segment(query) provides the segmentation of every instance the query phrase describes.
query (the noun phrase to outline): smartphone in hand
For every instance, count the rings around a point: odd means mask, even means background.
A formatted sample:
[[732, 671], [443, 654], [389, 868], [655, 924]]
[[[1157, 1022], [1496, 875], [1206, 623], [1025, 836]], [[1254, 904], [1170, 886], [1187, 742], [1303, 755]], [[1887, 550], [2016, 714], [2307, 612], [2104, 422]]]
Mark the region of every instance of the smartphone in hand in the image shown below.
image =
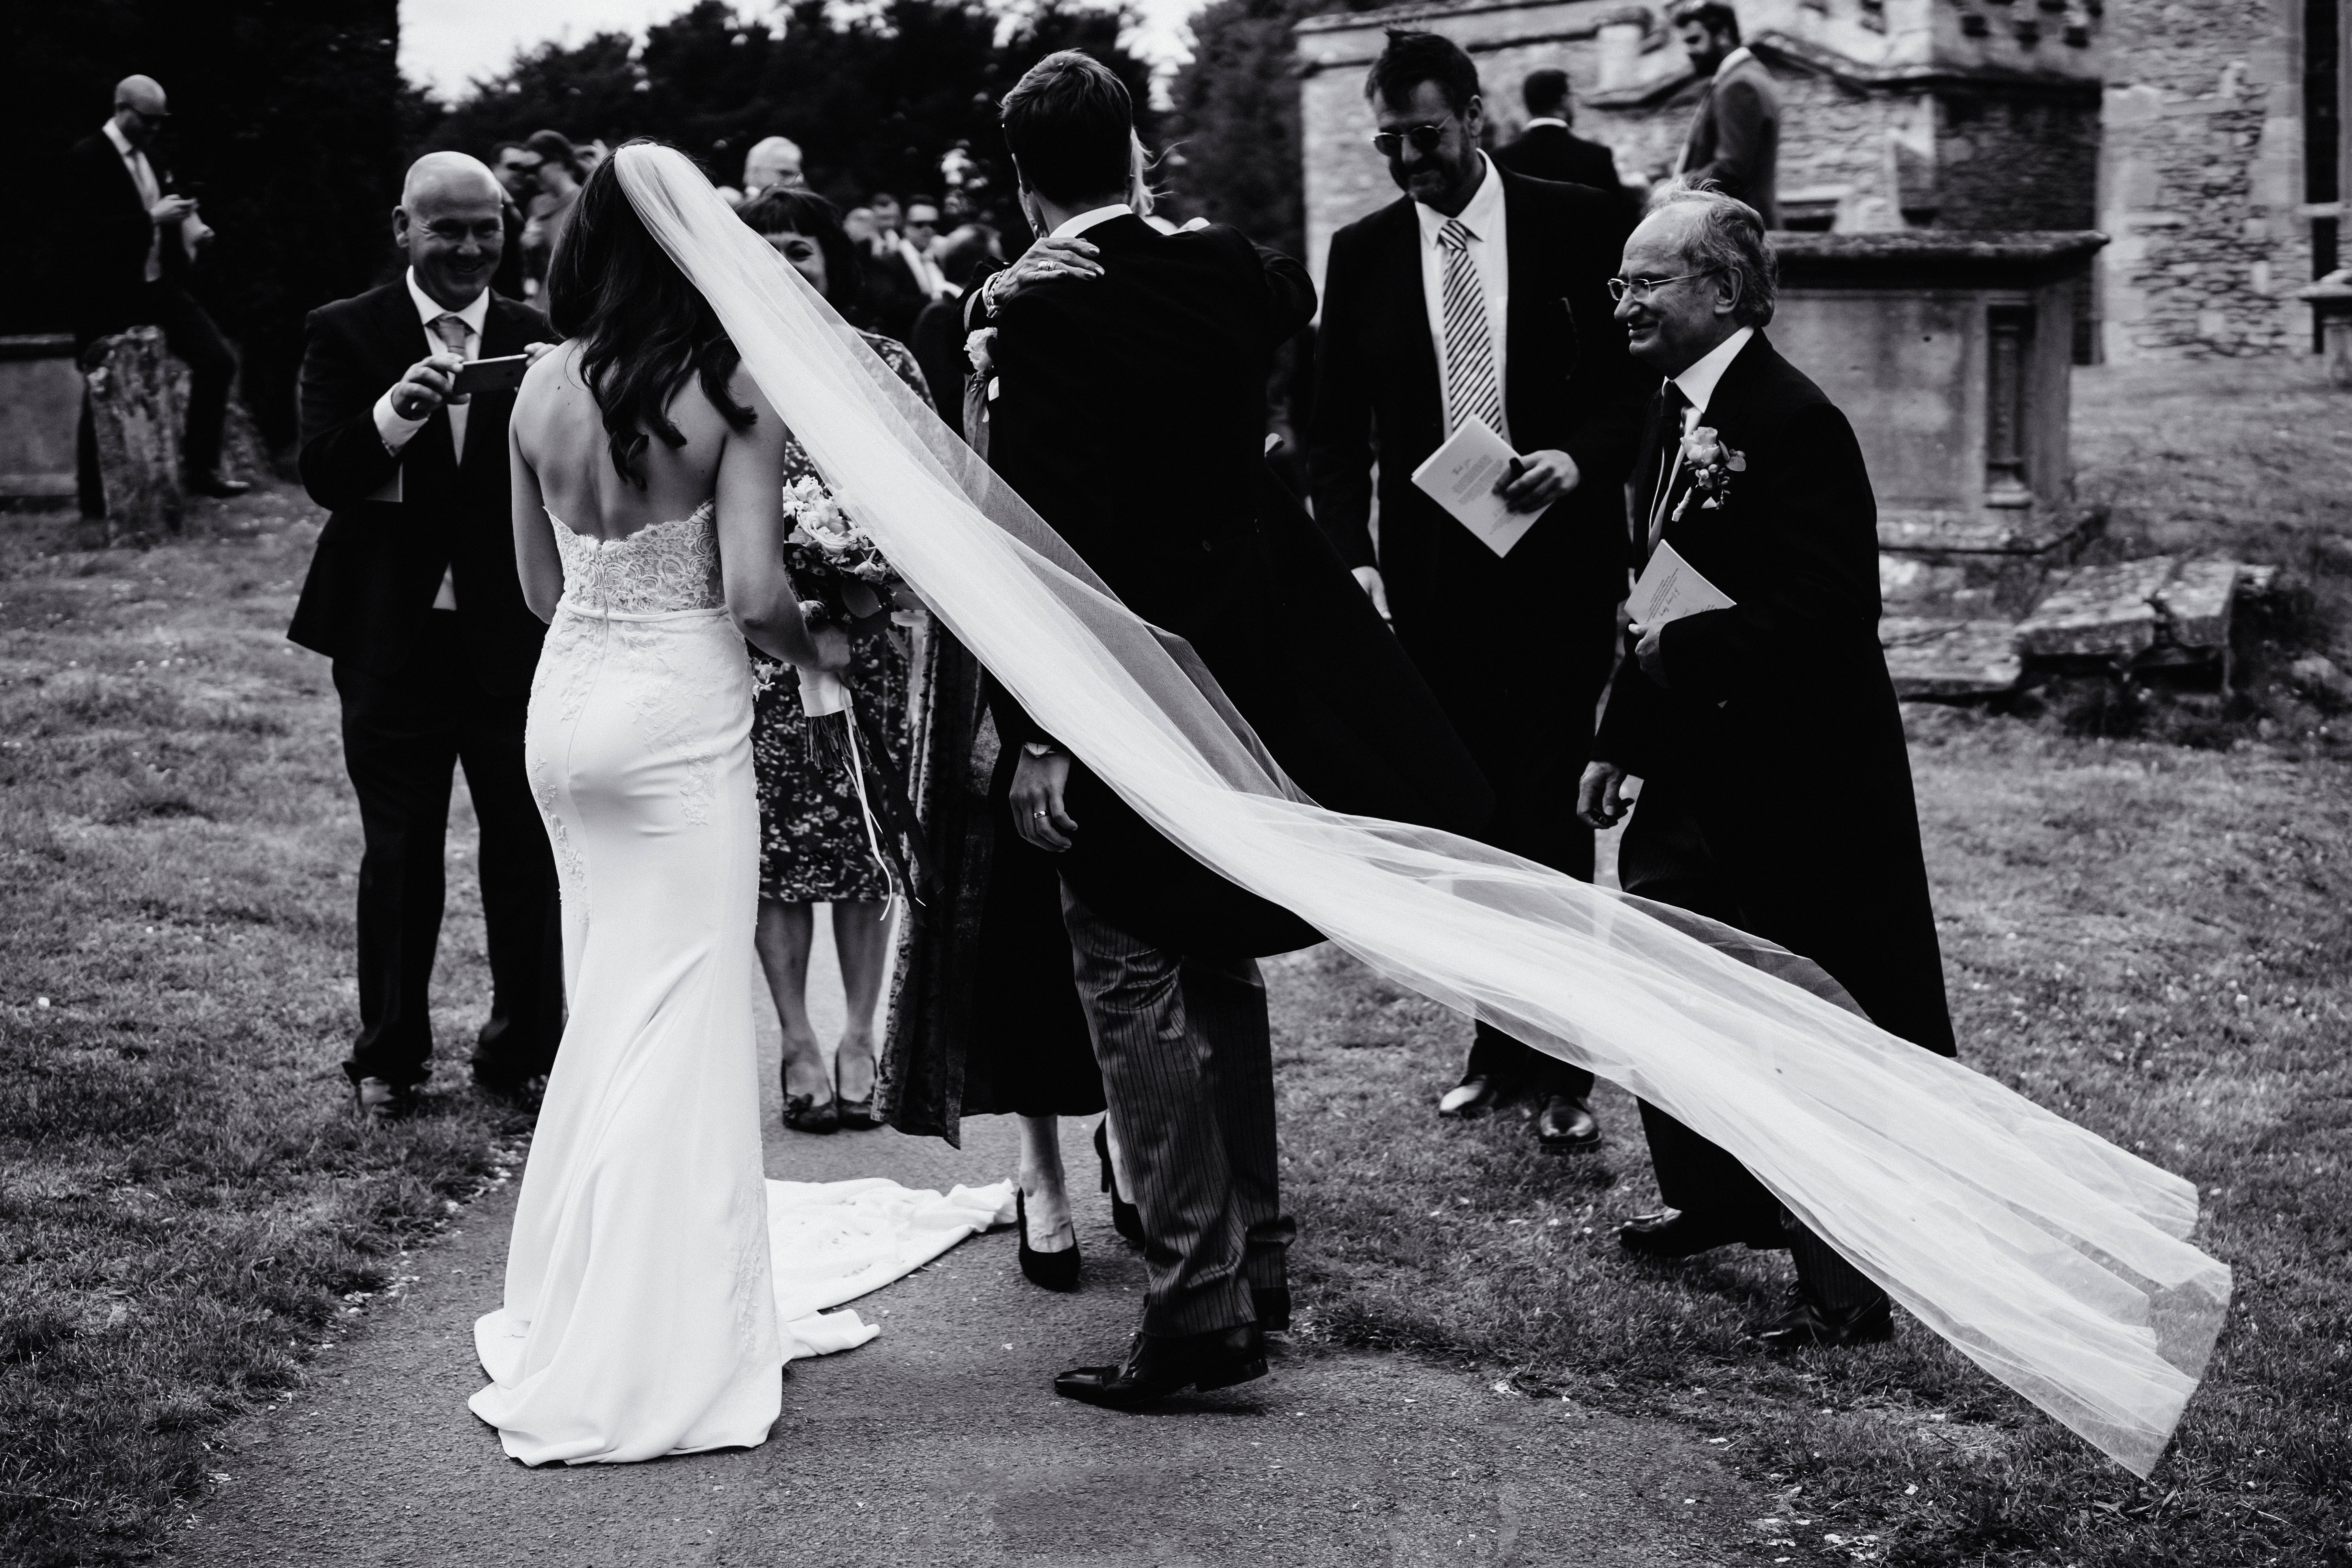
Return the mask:
[[452, 395], [470, 395], [480, 393], [513, 390], [519, 386], [532, 361], [526, 353], [466, 362], [455, 376]]

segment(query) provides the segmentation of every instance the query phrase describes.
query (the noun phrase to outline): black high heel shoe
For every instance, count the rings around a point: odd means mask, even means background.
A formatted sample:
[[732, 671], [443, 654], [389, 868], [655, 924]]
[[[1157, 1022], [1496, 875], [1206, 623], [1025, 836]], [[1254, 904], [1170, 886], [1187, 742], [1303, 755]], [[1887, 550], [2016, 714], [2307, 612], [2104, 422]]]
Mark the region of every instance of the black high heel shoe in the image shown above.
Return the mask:
[[1067, 1292], [1076, 1289], [1080, 1269], [1080, 1252], [1075, 1242], [1066, 1250], [1041, 1253], [1030, 1246], [1025, 1216], [1025, 1195], [1016, 1186], [1016, 1214], [1019, 1225], [1019, 1264], [1025, 1278], [1041, 1288], [1056, 1292]]
[[1135, 1205], [1122, 1199], [1118, 1189], [1115, 1172], [1110, 1157], [1106, 1121], [1097, 1125], [1093, 1138], [1101, 1166], [1101, 1191], [1110, 1195], [1115, 1230], [1119, 1236], [1139, 1247], [1144, 1245], [1145, 1239], [1139, 1211]]

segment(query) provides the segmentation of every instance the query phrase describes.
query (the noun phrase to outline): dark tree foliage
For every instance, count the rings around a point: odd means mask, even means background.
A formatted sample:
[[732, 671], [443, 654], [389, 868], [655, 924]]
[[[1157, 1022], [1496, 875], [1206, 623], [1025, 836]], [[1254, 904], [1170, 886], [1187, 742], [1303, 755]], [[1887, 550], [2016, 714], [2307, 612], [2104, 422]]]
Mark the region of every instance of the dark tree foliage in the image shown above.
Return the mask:
[[1028, 66], [1055, 48], [1084, 47], [1118, 69], [1148, 114], [1148, 69], [1117, 45], [1125, 21], [1118, 12], [1049, 3], [1023, 16], [1000, 46], [1001, 14], [969, 0], [896, 0], [859, 20], [830, 17], [824, 0], [798, 0], [775, 22], [744, 22], [721, 0], [708, 0], [649, 31], [640, 52], [624, 36], [600, 35], [576, 46], [544, 45], [525, 54], [423, 130], [419, 148], [454, 147], [485, 155], [494, 143], [551, 127], [578, 141], [651, 136], [680, 146], [725, 183], [740, 179], [745, 152], [761, 137], [780, 133], [801, 144], [811, 184], [849, 205], [878, 190], [940, 195], [940, 156], [964, 143], [987, 184], [982, 208], [1016, 236], [1021, 231], [993, 104]]
[[0, 7], [0, 58], [7, 62], [12, 121], [27, 142], [26, 163], [36, 196], [0, 238], [0, 332], [66, 331], [61, 280], [74, 265], [74, 237], [46, 222], [62, 153], [108, 118], [114, 82], [134, 72], [152, 76], [166, 88], [174, 115], [162, 153], [184, 184], [199, 185], [204, 218], [218, 233], [192, 284], [243, 353], [243, 397], [272, 441], [290, 440], [303, 317], [312, 306], [371, 286], [390, 262], [389, 219], [399, 180], [404, 93], [396, 64], [397, 0], [18, 0]]
[[1305, 247], [1298, 78], [1290, 28], [1304, 16], [1335, 11], [1371, 9], [1371, 0], [1217, 0], [1193, 18], [1194, 57], [1176, 76], [1171, 91], [1174, 105], [1163, 126], [1173, 151], [1160, 177], [1183, 210], [1235, 225], [1263, 243], [1301, 256]]

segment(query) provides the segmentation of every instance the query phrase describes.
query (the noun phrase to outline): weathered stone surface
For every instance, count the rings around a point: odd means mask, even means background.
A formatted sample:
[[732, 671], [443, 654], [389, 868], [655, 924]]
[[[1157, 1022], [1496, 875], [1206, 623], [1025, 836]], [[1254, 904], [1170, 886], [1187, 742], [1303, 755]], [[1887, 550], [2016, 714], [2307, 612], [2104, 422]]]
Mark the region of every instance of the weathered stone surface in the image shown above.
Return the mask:
[[142, 325], [100, 342], [93, 351], [98, 357], [87, 375], [100, 473], [105, 494], [108, 542], [178, 531], [184, 508], [180, 479], [180, 407], [172, 393], [163, 335], [159, 328]]
[[2065, 577], [2017, 628], [2017, 646], [2021, 654], [2045, 658], [2111, 660], [2121, 666], [2155, 645], [2159, 622], [2155, 595], [2172, 579], [2178, 558], [2165, 556], [2077, 570]]
[[72, 340], [64, 334], [0, 337], [0, 500], [41, 501], [70, 500], [75, 492], [75, 441], [83, 383], [72, 355]]
[[2022, 663], [2014, 646], [2015, 626], [2008, 620], [1942, 620], [1888, 616], [1880, 623], [1880, 636], [1897, 695], [1906, 699], [1988, 696], [2013, 689], [2022, 675]]
[[2202, 560], [2182, 563], [2173, 579], [2156, 593], [2155, 602], [2161, 619], [2162, 640], [2178, 648], [2218, 651], [2228, 646], [2231, 613], [2242, 568], [2236, 562]]

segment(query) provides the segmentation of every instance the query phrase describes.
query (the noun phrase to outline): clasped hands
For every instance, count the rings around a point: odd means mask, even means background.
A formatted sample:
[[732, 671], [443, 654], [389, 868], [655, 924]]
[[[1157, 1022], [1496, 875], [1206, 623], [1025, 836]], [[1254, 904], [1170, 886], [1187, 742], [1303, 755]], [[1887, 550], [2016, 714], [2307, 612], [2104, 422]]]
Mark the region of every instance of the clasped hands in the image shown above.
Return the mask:
[[[430, 354], [411, 366], [390, 391], [393, 412], [404, 420], [422, 420], [445, 405], [462, 405], [469, 402], [469, 395], [454, 394], [454, 379], [466, 362], [455, 353], [446, 352]], [[521, 353], [533, 363], [556, 345], [541, 342], [527, 343]]]

